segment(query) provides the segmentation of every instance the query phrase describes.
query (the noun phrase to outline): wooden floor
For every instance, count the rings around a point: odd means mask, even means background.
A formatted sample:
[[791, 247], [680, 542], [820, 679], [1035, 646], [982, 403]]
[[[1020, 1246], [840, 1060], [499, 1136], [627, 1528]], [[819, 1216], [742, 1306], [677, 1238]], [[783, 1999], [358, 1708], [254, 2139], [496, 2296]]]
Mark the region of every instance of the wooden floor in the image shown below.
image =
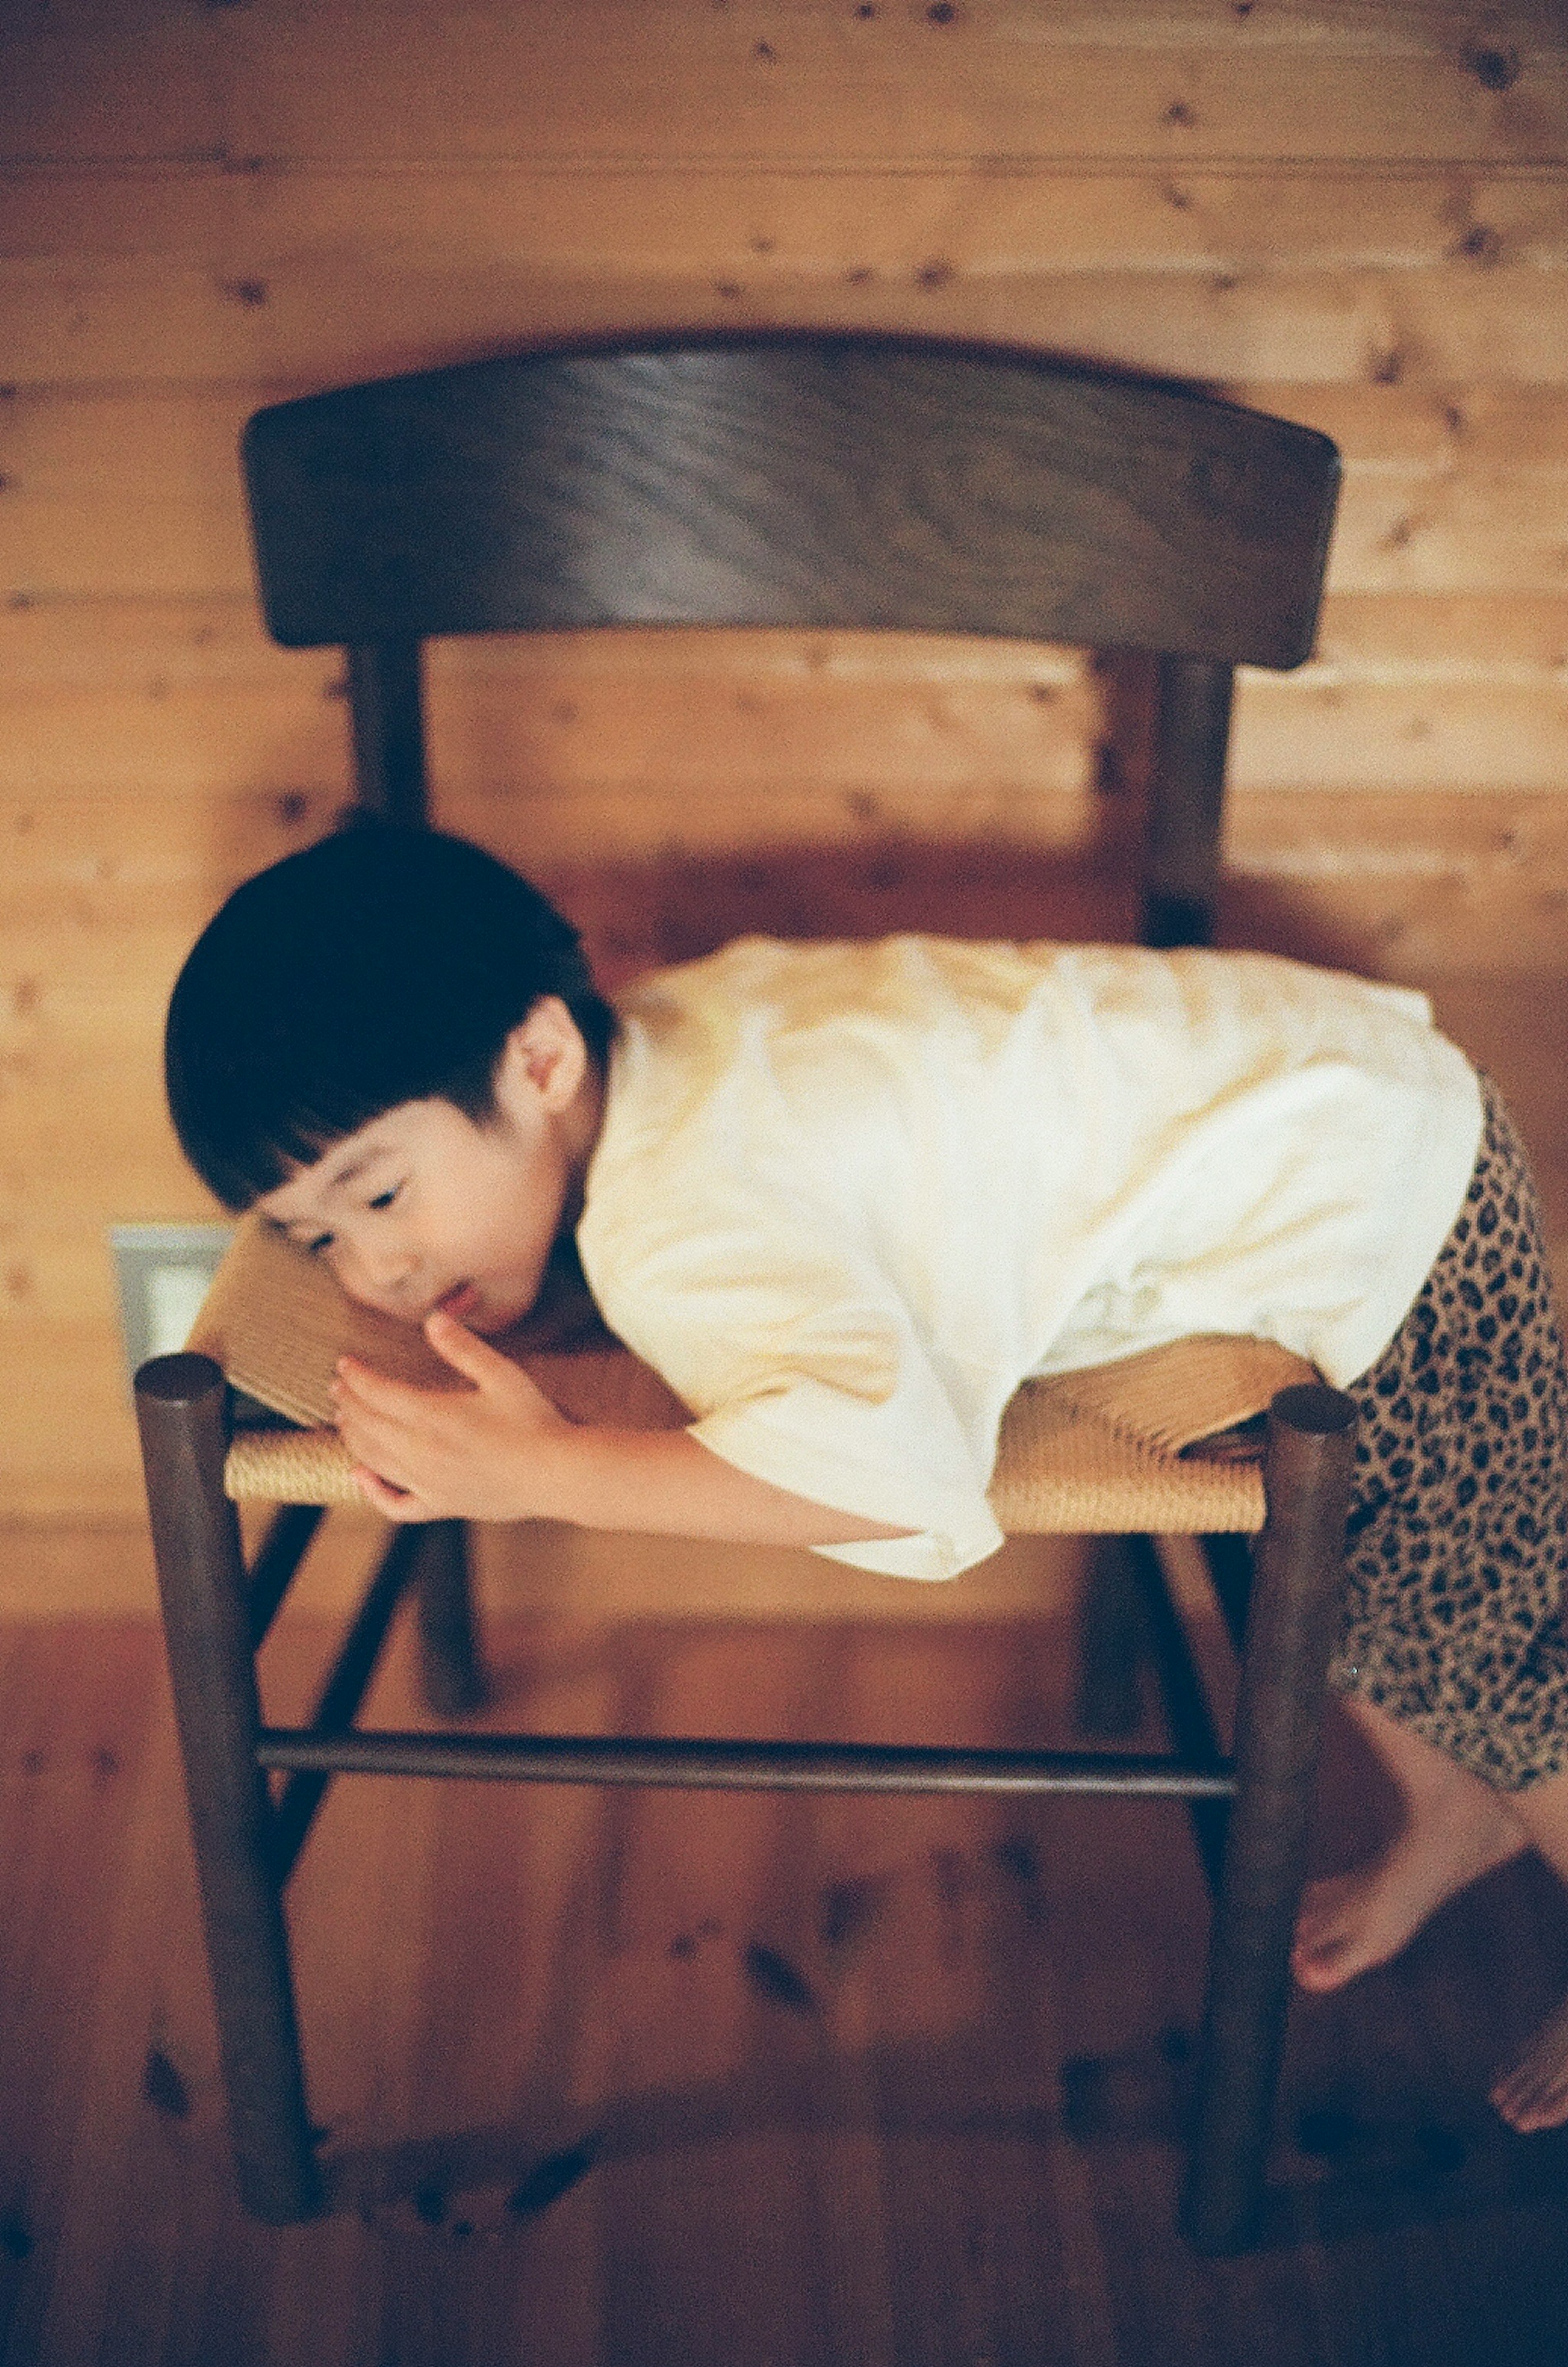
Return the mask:
[[[1206, 1907], [1179, 1809], [1153, 1806], [823, 1800], [341, 1781], [298, 1874], [291, 1902], [315, 2112], [330, 2132], [336, 2209], [322, 2224], [279, 2233], [244, 2223], [234, 2207], [158, 1640], [146, 1620], [90, 1618], [0, 1627], [0, 2356], [8, 2367], [1394, 2367], [1561, 2362], [1568, 2341], [1568, 2140], [1506, 2138], [1484, 2108], [1486, 2077], [1568, 1978], [1568, 1910], [1534, 1868], [1511, 1868], [1447, 1910], [1397, 1965], [1294, 2015], [1269, 2242], [1245, 2259], [1197, 2262], [1171, 2232]], [[593, 1622], [491, 1558], [499, 1723], [1021, 1742], [1069, 1734], [1077, 1554], [1013, 1546], [964, 1613], [954, 1590], [930, 1590], [940, 1609], [790, 1616], [787, 1574], [823, 1567], [774, 1557], [751, 1599], [714, 1587], [679, 1619], [623, 1590], [615, 1620]], [[270, 1709], [286, 1719], [303, 1708], [325, 1633], [309, 1596], [267, 1648]], [[1328, 1771], [1325, 1848], [1344, 1857], [1373, 1831], [1379, 1806], [1341, 1739]], [[372, 1723], [417, 1718], [400, 1637], [368, 1714]], [[79, 1553], [130, 1557], [140, 1541], [103, 1536]]]

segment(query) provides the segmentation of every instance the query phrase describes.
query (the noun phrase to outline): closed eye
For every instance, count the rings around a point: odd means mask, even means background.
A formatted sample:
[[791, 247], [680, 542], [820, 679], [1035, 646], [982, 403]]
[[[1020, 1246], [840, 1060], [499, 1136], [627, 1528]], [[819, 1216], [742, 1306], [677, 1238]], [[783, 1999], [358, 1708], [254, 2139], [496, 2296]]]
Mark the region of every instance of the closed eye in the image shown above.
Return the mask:
[[330, 1232], [325, 1232], [316, 1236], [310, 1238], [305, 1244], [310, 1253], [314, 1256], [321, 1256], [333, 1245], [334, 1236]]
[[367, 1205], [371, 1210], [382, 1210], [391, 1206], [397, 1197], [401, 1185], [391, 1187], [370, 1199]]

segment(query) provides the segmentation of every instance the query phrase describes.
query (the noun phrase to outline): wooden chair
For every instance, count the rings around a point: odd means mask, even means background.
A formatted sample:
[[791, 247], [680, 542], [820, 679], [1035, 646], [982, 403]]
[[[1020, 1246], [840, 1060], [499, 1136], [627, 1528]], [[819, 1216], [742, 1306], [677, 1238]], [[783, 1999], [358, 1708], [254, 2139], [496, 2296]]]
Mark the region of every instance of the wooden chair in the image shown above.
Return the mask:
[[[434, 371], [274, 406], [250, 422], [245, 457], [266, 619], [285, 645], [346, 647], [358, 800], [404, 822], [425, 815], [420, 646], [427, 635], [638, 624], [887, 628], [1027, 637], [1158, 653], [1155, 770], [1145, 870], [1145, 938], [1163, 946], [1208, 938], [1235, 665], [1294, 666], [1311, 648], [1337, 484], [1336, 451], [1320, 435], [1185, 391], [1002, 350], [809, 334], [540, 354]], [[1181, 1756], [520, 1736], [366, 1734], [352, 1726], [399, 1594], [416, 1581], [433, 1700], [457, 1712], [483, 1694], [459, 1527], [398, 1530], [307, 1729], [263, 1726], [253, 1659], [321, 1512], [288, 1506], [247, 1575], [230, 1496], [248, 1441], [231, 1442], [231, 1394], [220, 1361], [194, 1353], [144, 1365], [136, 1390], [241, 2191], [253, 2214], [283, 2224], [321, 2211], [327, 2193], [305, 2102], [281, 1892], [333, 1770], [596, 1783], [1184, 1795], [1217, 1894], [1184, 2230], [1202, 2251], [1239, 2248], [1258, 2225], [1343, 1535], [1352, 1412], [1345, 1397], [1309, 1382], [1274, 1398], [1262, 1470], [1238, 1513], [1234, 1465], [1177, 1458], [1186, 1508], [1134, 1524], [1228, 1534], [1220, 1599], [1244, 1653], [1234, 1760], [1223, 1755], [1174, 1611], [1157, 1605], [1168, 1706]], [[1020, 1528], [1111, 1527], [1061, 1482], [1055, 1443], [1010, 1416], [998, 1482]], [[1247, 1614], [1236, 1580], [1237, 1532], [1258, 1531]], [[1105, 1444], [1094, 1407], [1066, 1418]]]

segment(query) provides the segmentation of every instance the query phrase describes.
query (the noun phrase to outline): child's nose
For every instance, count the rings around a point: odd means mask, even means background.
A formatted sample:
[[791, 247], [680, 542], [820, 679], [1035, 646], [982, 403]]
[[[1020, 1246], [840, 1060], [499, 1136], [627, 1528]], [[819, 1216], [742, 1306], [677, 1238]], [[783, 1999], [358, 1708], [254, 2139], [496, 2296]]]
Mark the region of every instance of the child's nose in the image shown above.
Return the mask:
[[403, 1243], [383, 1240], [356, 1246], [354, 1261], [359, 1280], [367, 1293], [382, 1299], [396, 1299], [412, 1282], [417, 1271], [417, 1259], [412, 1249]]

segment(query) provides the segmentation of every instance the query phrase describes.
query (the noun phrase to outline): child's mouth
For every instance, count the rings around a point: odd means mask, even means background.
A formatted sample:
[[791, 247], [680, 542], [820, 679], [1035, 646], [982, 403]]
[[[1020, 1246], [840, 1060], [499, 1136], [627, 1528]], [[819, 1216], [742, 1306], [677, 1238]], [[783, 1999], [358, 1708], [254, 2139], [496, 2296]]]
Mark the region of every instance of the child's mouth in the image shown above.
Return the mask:
[[464, 1282], [453, 1286], [435, 1302], [436, 1310], [447, 1315], [457, 1321], [467, 1323], [480, 1305], [479, 1295], [471, 1283]]

